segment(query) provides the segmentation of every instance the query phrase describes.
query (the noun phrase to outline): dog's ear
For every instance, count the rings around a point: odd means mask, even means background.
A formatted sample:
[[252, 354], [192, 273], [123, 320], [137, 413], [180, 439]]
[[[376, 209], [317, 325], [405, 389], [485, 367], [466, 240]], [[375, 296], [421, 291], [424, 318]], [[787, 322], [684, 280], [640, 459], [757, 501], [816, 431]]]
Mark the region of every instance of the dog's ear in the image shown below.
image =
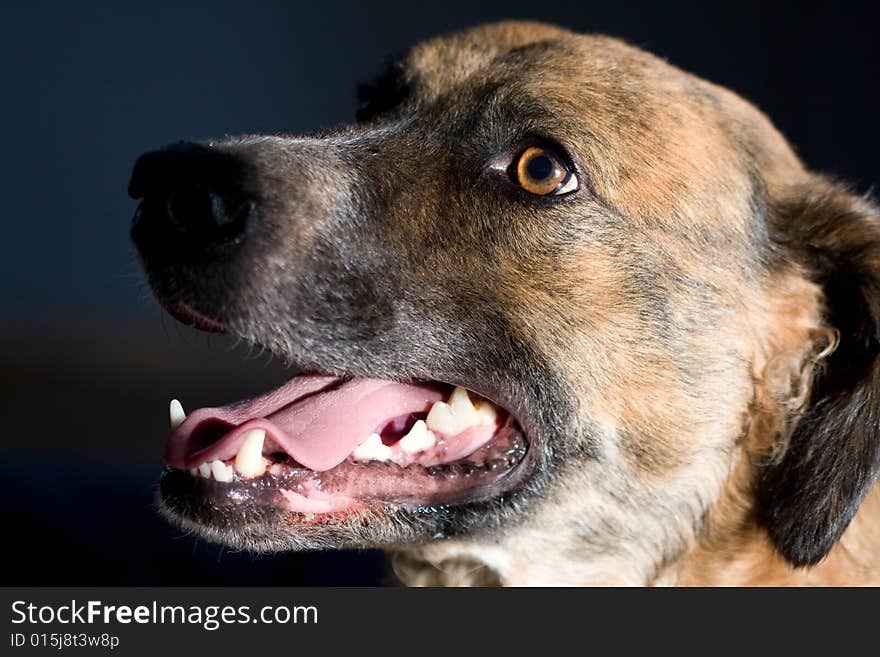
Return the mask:
[[836, 349], [815, 368], [807, 402], [780, 453], [762, 470], [758, 486], [759, 515], [778, 552], [795, 566], [811, 566], [826, 556], [849, 524], [869, 490], [875, 484], [880, 466], [880, 215], [875, 205], [821, 179], [815, 179], [776, 202], [772, 212], [771, 232], [782, 252], [799, 260], [825, 292], [825, 324], [837, 331], [839, 341]]

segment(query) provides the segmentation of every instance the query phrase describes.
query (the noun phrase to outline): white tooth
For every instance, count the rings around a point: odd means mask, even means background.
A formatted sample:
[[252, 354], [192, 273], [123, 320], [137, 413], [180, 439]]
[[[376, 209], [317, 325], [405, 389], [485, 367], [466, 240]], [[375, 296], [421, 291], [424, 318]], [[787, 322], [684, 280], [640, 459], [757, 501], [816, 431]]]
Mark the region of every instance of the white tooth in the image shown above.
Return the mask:
[[242, 475], [248, 478], [254, 478], [262, 476], [266, 472], [267, 461], [262, 455], [262, 451], [266, 433], [261, 429], [256, 429], [247, 433], [242, 444], [235, 457], [235, 470]]
[[436, 439], [435, 435], [427, 427], [426, 422], [422, 420], [418, 420], [404, 437], [400, 439], [399, 444], [402, 451], [409, 454], [417, 453], [428, 449], [434, 446]]
[[204, 462], [198, 466], [198, 474], [204, 478], [211, 478], [212, 469], [212, 465], [208, 462]]
[[438, 402], [433, 405], [426, 419], [427, 427], [446, 436], [454, 436], [470, 427], [481, 424], [481, 418], [470, 399], [466, 390], [457, 386], [450, 397], [448, 403]]
[[366, 461], [373, 460], [384, 461], [388, 460], [391, 456], [392, 451], [390, 447], [383, 444], [379, 434], [373, 433], [360, 445], [353, 450], [352, 455], [357, 460]]
[[233, 480], [233, 470], [231, 466], [226, 465], [221, 461], [215, 460], [211, 462], [211, 471], [213, 478], [219, 482], [229, 483]]
[[196, 476], [200, 473], [199, 472], [197, 468], [191, 468], [189, 471], [190, 475], [195, 476]]
[[187, 418], [181, 403], [176, 398], [170, 401], [170, 417], [171, 429], [173, 430], [179, 427]]
[[469, 417], [475, 412], [474, 406], [470, 399], [468, 392], [464, 388], [456, 387], [450, 397], [448, 402], [452, 409], [458, 416]]
[[447, 436], [452, 436], [458, 434], [458, 422], [449, 405], [444, 402], [435, 402], [431, 408], [426, 419], [426, 424], [432, 431], [440, 433]]
[[480, 424], [485, 425], [492, 425], [496, 423], [498, 418], [498, 413], [495, 407], [491, 403], [484, 401], [479, 401], [474, 405], [476, 413], [480, 420]]

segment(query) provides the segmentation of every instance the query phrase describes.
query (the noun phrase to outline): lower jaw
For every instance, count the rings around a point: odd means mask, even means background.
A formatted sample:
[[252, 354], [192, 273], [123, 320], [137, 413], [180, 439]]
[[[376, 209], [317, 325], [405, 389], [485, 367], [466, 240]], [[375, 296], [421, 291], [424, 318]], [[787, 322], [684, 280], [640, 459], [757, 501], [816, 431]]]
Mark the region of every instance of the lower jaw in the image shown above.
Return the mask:
[[520, 432], [515, 432], [503, 443], [490, 443], [468, 457], [454, 462], [427, 468], [416, 465], [404, 467], [391, 463], [346, 461], [325, 473], [304, 469], [291, 461], [272, 464], [263, 476], [252, 480], [236, 475], [232, 482], [220, 482], [168, 467], [162, 477], [160, 492], [167, 512], [188, 524], [212, 525], [214, 530], [223, 531], [235, 517], [273, 513], [283, 517], [288, 524], [306, 523], [312, 525], [350, 519], [363, 512], [383, 508], [407, 509], [416, 512], [433, 512], [436, 508], [482, 502], [499, 496], [514, 489], [526, 479], [533, 466], [533, 452]]

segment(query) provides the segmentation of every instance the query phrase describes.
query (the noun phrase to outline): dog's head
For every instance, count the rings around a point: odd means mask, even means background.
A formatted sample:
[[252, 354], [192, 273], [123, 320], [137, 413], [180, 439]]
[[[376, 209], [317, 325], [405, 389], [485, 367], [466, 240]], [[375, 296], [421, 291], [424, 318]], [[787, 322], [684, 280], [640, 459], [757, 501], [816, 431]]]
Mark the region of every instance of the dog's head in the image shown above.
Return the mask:
[[880, 270], [876, 209], [805, 170], [765, 117], [736, 96], [609, 37], [579, 35], [535, 23], [501, 23], [426, 42], [395, 60], [364, 94], [356, 125], [314, 137], [253, 136], [175, 145], [141, 156], [129, 191], [142, 200], [132, 231], [156, 297], [179, 319], [255, 343], [307, 373], [259, 399], [192, 413], [170, 437], [161, 495], [168, 515], [201, 534], [242, 548], [275, 549], [426, 544], [477, 545], [499, 571], [523, 568], [546, 575], [564, 561], [568, 581], [588, 581], [610, 564], [625, 581], [644, 580], [700, 540], [719, 518], [760, 522], [781, 554], [797, 566], [821, 560], [846, 528], [878, 470]]

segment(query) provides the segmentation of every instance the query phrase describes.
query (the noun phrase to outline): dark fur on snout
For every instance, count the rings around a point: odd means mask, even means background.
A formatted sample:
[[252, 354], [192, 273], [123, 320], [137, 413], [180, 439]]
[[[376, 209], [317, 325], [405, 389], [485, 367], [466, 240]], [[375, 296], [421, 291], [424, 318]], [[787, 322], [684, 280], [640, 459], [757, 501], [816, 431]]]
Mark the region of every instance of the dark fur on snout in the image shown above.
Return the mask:
[[[531, 445], [518, 485], [488, 500], [436, 509], [383, 506], [322, 526], [285, 513], [199, 502], [180, 487], [166, 490], [164, 505], [170, 517], [209, 538], [256, 550], [379, 545], [401, 551], [396, 571], [410, 583], [590, 584], [595, 583], [759, 584], [880, 582], [880, 504], [876, 483], [880, 459], [880, 228], [876, 206], [805, 168], [766, 118], [743, 99], [617, 40], [531, 23], [510, 22], [484, 26], [416, 45], [363, 90], [358, 124], [327, 134], [307, 137], [245, 136], [204, 144], [241, 164], [249, 212], [243, 236], [213, 251], [176, 253], [139, 241], [150, 284], [167, 305], [181, 304], [303, 370], [404, 380], [437, 380], [465, 386], [502, 404], [518, 418]], [[562, 196], [534, 196], [515, 183], [508, 166], [526, 147], [551, 148], [572, 167], [579, 189]]]

